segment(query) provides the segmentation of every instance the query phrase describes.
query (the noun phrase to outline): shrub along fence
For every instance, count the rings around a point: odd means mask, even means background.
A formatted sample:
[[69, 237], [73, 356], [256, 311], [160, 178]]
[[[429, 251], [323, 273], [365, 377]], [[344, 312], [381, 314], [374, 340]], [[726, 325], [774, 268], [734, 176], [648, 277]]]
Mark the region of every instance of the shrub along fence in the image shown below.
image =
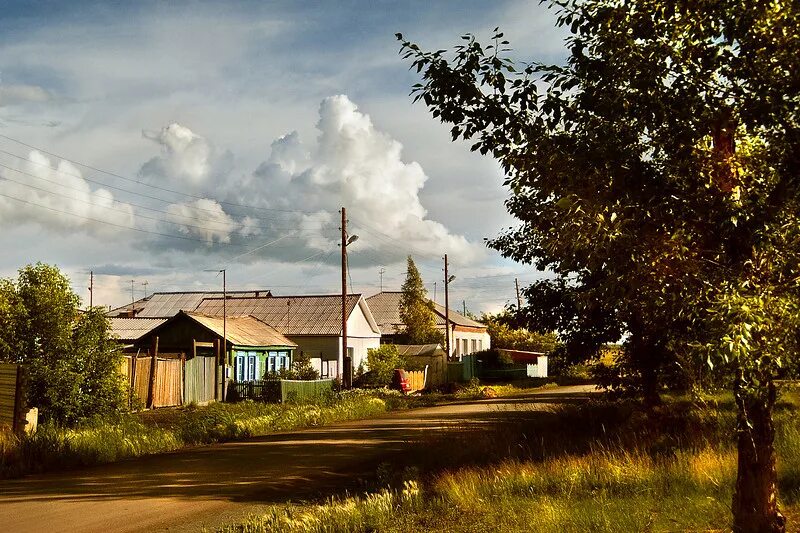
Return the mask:
[[234, 392], [230, 399], [250, 399], [260, 401], [276, 403], [313, 401], [328, 394], [333, 390], [333, 380], [282, 380], [264, 380], [245, 382], [233, 382], [229, 384], [229, 390]]

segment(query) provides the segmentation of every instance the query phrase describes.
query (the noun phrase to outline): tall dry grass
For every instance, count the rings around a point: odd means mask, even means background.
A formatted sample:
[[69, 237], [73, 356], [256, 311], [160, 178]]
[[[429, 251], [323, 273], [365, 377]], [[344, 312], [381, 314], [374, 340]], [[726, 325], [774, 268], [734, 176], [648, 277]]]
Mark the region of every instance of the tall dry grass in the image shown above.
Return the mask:
[[[460, 532], [521, 531], [545, 532], [722, 531], [729, 530], [731, 498], [736, 474], [736, 459], [733, 403], [724, 398], [711, 398], [703, 405], [678, 399], [646, 414], [631, 402], [604, 402], [578, 407], [567, 407], [518, 427], [502, 427], [483, 438], [463, 438], [458, 441], [458, 454], [453, 453], [452, 439], [436, 453], [456, 455], [471, 466], [457, 467], [452, 461], [444, 471], [429, 470], [420, 481], [414, 499], [404, 496], [403, 489], [378, 491], [376, 495], [329, 500], [319, 505], [274, 506], [267, 514], [223, 529], [227, 532], [452, 531]], [[776, 411], [778, 466], [782, 508], [791, 517], [800, 518], [800, 423], [798, 401], [782, 402]], [[490, 464], [476, 464], [478, 455]], [[426, 445], [427, 456], [435, 451]]]

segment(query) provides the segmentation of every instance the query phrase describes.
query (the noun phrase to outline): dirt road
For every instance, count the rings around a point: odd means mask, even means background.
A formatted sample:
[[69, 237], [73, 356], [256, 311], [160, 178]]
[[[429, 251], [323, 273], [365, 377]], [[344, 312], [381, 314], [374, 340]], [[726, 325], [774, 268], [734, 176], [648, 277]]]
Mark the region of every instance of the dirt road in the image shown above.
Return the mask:
[[195, 531], [215, 528], [255, 513], [272, 503], [312, 498], [359, 489], [359, 480], [373, 475], [379, 463], [395, 461], [431, 436], [448, 429], [456, 439], [460, 432], [539, 411], [547, 404], [582, 401], [594, 390], [589, 385], [542, 390], [512, 399], [505, 398], [462, 403], [392, 413], [382, 418], [358, 421], [216, 445], [205, 446], [76, 471], [28, 477], [18, 480], [0, 482], [0, 532], [20, 532]]

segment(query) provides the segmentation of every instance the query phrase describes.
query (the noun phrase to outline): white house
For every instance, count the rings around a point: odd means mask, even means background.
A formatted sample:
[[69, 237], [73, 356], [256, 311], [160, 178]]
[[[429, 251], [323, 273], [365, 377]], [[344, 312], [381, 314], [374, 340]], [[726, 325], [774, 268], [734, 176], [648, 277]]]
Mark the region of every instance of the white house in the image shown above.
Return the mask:
[[[343, 371], [341, 295], [293, 296], [269, 296], [254, 297], [228, 297], [225, 303], [225, 311], [228, 316], [252, 316], [272, 326], [282, 334], [298, 345], [296, 352], [310, 356], [313, 364], [323, 377], [341, 377]], [[347, 347], [355, 371], [362, 362], [366, 363], [368, 350], [380, 346], [381, 332], [364, 298], [359, 294], [347, 295], [347, 320], [348, 338]], [[223, 316], [223, 299], [218, 297], [204, 298], [195, 311], [209, 315]]]
[[[449, 313], [450, 331], [450, 356], [456, 358], [484, 350], [489, 349], [491, 342], [486, 325], [471, 319], [451, 309]], [[400, 318], [400, 300], [402, 293], [398, 291], [384, 291], [369, 297], [366, 300], [375, 318], [382, 333], [382, 342], [395, 342], [397, 335], [402, 333], [404, 326]], [[434, 312], [436, 316], [436, 326], [444, 333], [446, 328], [445, 307], [434, 302]]]

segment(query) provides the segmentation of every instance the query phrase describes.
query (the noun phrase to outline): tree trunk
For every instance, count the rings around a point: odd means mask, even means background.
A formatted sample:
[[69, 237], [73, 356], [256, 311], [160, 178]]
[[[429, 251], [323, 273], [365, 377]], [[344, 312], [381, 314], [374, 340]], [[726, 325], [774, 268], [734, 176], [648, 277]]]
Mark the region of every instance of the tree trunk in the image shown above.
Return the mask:
[[740, 380], [736, 380], [735, 393], [738, 410], [738, 467], [736, 484], [732, 507], [734, 522], [734, 531], [745, 533], [785, 533], [785, 519], [778, 509], [776, 484], [777, 480], [776, 461], [774, 442], [775, 431], [772, 419], [772, 411], [776, 396], [774, 382], [769, 381], [766, 394], [759, 394], [744, 390]]

